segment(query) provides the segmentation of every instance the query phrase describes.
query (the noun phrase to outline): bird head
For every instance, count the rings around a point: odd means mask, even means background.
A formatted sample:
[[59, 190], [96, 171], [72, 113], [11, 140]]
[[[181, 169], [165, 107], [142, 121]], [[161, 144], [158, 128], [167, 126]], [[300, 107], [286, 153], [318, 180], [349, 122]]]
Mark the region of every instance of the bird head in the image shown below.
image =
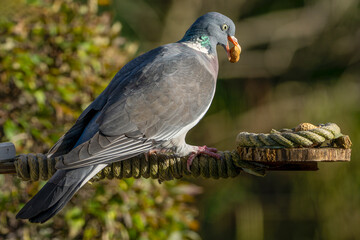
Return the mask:
[[215, 12], [209, 12], [202, 16], [197, 19], [187, 31], [183, 37], [182, 41], [188, 40], [205, 39], [208, 43], [210, 50], [216, 53], [216, 45], [220, 45], [224, 47], [230, 62], [231, 57], [230, 54], [229, 41], [236, 47], [240, 48], [239, 44], [235, 36], [235, 25], [231, 19], [219, 13]]

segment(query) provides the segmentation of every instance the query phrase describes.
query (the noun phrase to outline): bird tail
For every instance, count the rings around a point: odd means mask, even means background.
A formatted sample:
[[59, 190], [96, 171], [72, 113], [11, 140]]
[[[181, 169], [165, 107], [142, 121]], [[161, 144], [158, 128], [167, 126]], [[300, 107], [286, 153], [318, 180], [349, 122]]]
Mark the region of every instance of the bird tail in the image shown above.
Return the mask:
[[76, 192], [99, 171], [107, 165], [105, 164], [100, 164], [98, 165], [90, 166], [76, 169], [64, 170], [57, 170], [55, 174], [35, 196], [20, 210], [16, 217], [22, 219], [29, 219], [30, 222], [43, 223], [59, 212], [69, 201]]

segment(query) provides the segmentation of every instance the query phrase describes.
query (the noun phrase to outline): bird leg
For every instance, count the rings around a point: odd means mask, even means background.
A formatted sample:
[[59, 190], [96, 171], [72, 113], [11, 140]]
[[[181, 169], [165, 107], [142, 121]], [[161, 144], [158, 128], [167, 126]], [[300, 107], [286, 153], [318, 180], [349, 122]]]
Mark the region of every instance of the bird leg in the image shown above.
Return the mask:
[[190, 167], [192, 164], [192, 163], [196, 156], [201, 155], [199, 154], [204, 154], [210, 156], [219, 160], [220, 158], [221, 160], [221, 155], [217, 154], [217, 151], [219, 151], [215, 148], [210, 148], [205, 145], [203, 146], [196, 146], [195, 149], [192, 153], [187, 160], [187, 169], [190, 173], [191, 172]]
[[[221, 159], [221, 155], [216, 153], [219, 151], [215, 148], [207, 147], [206, 145], [202, 146], [194, 146], [188, 145], [186, 146], [191, 147], [191, 151], [189, 156], [187, 160], [187, 169], [190, 173], [191, 172], [190, 167], [192, 165], [193, 161], [197, 156], [202, 154], [210, 156], [217, 159]], [[150, 156], [155, 154], [162, 153], [167, 153], [172, 152], [165, 148], [161, 148], [159, 149], [153, 149], [145, 153], [144, 153], [146, 161], [148, 161]], [[175, 155], [180, 154], [177, 156], [183, 156], [188, 154], [186, 153], [187, 154], [182, 153], [175, 153]]]

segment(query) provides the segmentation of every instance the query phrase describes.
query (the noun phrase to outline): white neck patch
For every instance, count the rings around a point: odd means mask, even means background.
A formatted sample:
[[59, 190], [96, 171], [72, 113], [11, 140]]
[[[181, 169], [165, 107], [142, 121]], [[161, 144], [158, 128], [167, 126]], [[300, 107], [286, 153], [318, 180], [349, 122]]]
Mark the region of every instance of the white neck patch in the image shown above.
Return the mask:
[[210, 56], [213, 56], [209, 54], [209, 49], [205, 48], [207, 47], [202, 46], [200, 42], [192, 42], [188, 41], [190, 42], [183, 42], [181, 43], [195, 50], [206, 54]]

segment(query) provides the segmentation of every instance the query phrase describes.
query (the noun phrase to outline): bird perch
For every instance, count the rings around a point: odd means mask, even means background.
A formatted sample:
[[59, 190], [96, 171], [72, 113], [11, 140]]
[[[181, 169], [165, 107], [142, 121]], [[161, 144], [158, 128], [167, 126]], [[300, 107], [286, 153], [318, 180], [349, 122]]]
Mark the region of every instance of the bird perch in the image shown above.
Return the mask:
[[[110, 164], [94, 177], [93, 181], [105, 178], [147, 178], [157, 179], [163, 181], [181, 178], [185, 176], [212, 178], [216, 179], [221, 178], [236, 177], [242, 171], [263, 177], [267, 171], [276, 171], [281, 170], [290, 171], [294, 170], [311, 171], [318, 170], [318, 162], [337, 162], [350, 161], [351, 153], [351, 142], [349, 137], [341, 134], [340, 129], [336, 124], [327, 124], [318, 126], [303, 124], [296, 128], [277, 131], [273, 130], [270, 134], [258, 134], [242, 132], [237, 137], [238, 146], [236, 150], [219, 152], [223, 159], [219, 160], [208, 156], [200, 156], [194, 159], [190, 173], [186, 167], [187, 157], [180, 158], [170, 154], [153, 154], [147, 159], [142, 155]], [[55, 165], [57, 161], [62, 160], [62, 156], [49, 158], [43, 154], [24, 154], [16, 156], [13, 143], [0, 143], [0, 174], [17, 174], [21, 179], [35, 181], [48, 179], [56, 172]], [[310, 141], [306, 136], [310, 137]]]

